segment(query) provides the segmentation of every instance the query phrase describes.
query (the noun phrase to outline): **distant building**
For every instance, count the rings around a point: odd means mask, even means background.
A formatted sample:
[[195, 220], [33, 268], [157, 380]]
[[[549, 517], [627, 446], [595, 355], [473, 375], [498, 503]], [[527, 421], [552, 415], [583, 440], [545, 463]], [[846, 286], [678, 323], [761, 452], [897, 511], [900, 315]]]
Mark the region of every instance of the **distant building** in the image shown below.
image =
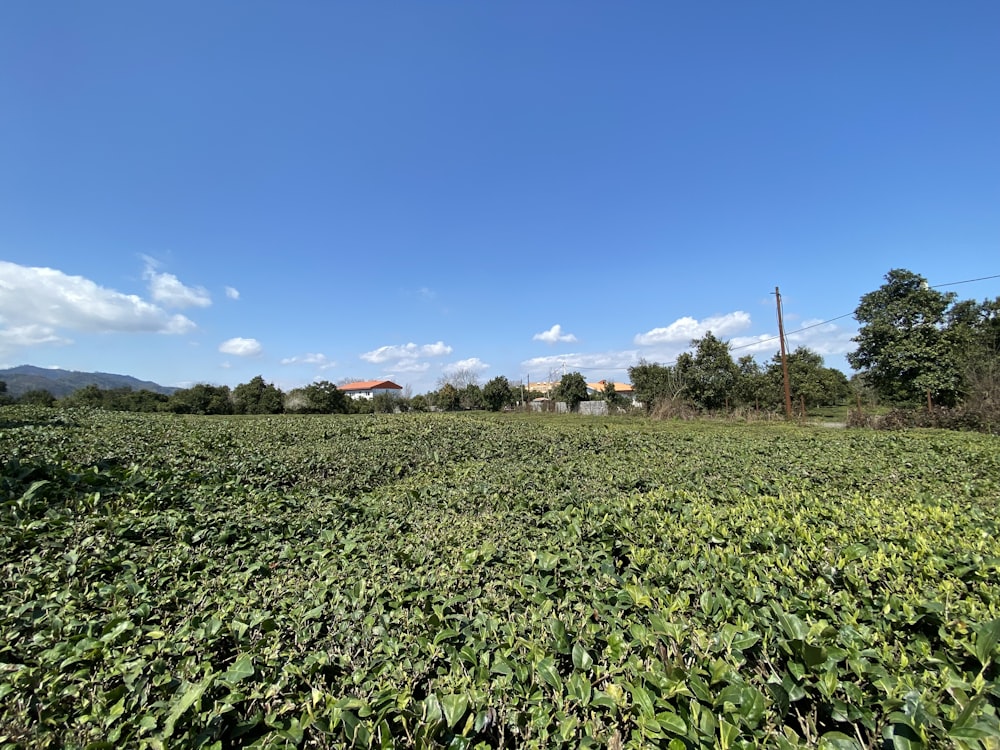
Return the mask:
[[560, 385], [560, 381], [556, 381], [546, 382], [547, 381], [536, 382], [528, 381], [525, 385], [525, 389], [534, 392], [538, 392], [551, 395], [552, 392]]
[[375, 380], [371, 381], [363, 381], [339, 385], [337, 387], [341, 392], [350, 397], [356, 399], [373, 399], [376, 395], [383, 394], [398, 394], [403, 390], [402, 386], [386, 380]]
[[[630, 403], [636, 404], [633, 386], [628, 383], [613, 382], [615, 393]], [[604, 392], [607, 381], [603, 380], [592, 383], [587, 383], [587, 387], [588, 395], [592, 397], [600, 397]]]

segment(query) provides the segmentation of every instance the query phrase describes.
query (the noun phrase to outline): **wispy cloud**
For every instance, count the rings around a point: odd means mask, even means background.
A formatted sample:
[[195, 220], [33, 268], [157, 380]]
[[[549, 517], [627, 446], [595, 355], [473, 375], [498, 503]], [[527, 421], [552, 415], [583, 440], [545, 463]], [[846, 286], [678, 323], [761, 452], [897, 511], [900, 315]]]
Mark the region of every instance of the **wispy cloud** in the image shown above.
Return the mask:
[[361, 359], [374, 364], [381, 364], [391, 362], [411, 362], [429, 357], [446, 356], [452, 352], [452, 348], [441, 341], [432, 344], [418, 345], [412, 342], [404, 345], [394, 345], [384, 346], [360, 355]]
[[461, 371], [466, 371], [481, 372], [489, 369], [490, 366], [477, 357], [468, 358], [444, 365], [441, 369], [445, 373], [453, 373]]
[[322, 370], [329, 369], [336, 366], [336, 362], [331, 361], [323, 353], [305, 353], [307, 354], [281, 359], [281, 365], [310, 365], [317, 366]]
[[207, 290], [201, 287], [190, 287], [184, 284], [173, 274], [159, 272], [157, 260], [144, 255], [146, 266], [143, 276], [148, 283], [150, 294], [153, 300], [167, 307], [177, 308], [198, 307], [207, 307], [211, 305], [211, 297]]
[[35, 346], [46, 344], [70, 344], [71, 340], [59, 336], [54, 328], [41, 325], [25, 325], [6, 328], [0, 328], [0, 349]]
[[224, 341], [219, 347], [219, 351], [226, 354], [230, 354], [235, 356], [250, 357], [259, 355], [263, 350], [261, 343], [255, 339], [249, 338], [236, 337]]
[[576, 336], [570, 333], [562, 333], [561, 324], [555, 324], [549, 329], [533, 336], [533, 340], [542, 341], [551, 345], [558, 343], [572, 343], [577, 341]]
[[536, 380], [548, 380], [551, 373], [566, 371], [601, 371], [608, 374], [624, 371], [638, 361], [638, 354], [635, 350], [592, 353], [574, 353], [531, 358], [521, 362], [521, 367]]
[[[806, 347], [824, 357], [842, 355], [854, 350], [857, 345], [852, 339], [856, 334], [856, 330], [843, 328], [834, 323], [828, 323], [815, 319], [804, 320], [798, 329], [790, 330], [786, 328], [786, 340], [789, 348]], [[735, 337], [730, 342], [734, 350], [734, 356], [741, 356], [745, 354], [775, 354], [781, 349], [777, 331], [750, 337]]]
[[52, 343], [69, 343], [61, 334], [61, 330], [93, 333], [108, 332], [184, 334], [197, 327], [191, 320], [180, 314], [171, 315], [158, 305], [146, 301], [136, 295], [125, 294], [103, 287], [84, 277], [69, 275], [52, 268], [23, 266], [0, 260], [0, 335], [9, 345], [28, 346]]
[[682, 317], [665, 327], [655, 328], [645, 333], [637, 334], [634, 338], [634, 343], [641, 346], [650, 346], [666, 344], [687, 344], [693, 339], [700, 338], [710, 331], [718, 338], [723, 339], [752, 325], [750, 315], [742, 311], [736, 311], [722, 315], [710, 317], [699, 321], [691, 317]]
[[388, 366], [386, 370], [391, 373], [423, 373], [430, 369], [430, 363], [426, 361], [414, 360], [400, 360]]
[[229, 286], [225, 286], [225, 293], [227, 297], [232, 300], [240, 300], [240, 292], [236, 288]]
[[168, 307], [178, 308], [195, 307], [206, 307], [211, 305], [211, 297], [205, 289], [185, 286], [175, 275], [166, 273], [147, 275], [151, 295], [154, 300]]

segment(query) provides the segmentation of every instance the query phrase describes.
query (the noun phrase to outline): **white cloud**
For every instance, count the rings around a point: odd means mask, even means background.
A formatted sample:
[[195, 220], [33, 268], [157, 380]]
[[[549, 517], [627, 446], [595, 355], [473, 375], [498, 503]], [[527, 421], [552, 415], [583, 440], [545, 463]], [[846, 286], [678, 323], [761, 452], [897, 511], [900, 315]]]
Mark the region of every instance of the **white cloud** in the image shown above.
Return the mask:
[[430, 366], [429, 362], [424, 362], [417, 360], [402, 360], [386, 368], [386, 371], [392, 373], [419, 373], [426, 372]]
[[8, 341], [26, 345], [45, 343], [67, 343], [59, 333], [60, 329], [84, 332], [119, 332], [138, 333], [149, 332], [179, 334], [191, 331], [197, 326], [181, 314], [171, 315], [161, 307], [146, 301], [135, 295], [128, 295], [103, 287], [84, 277], [67, 275], [56, 269], [24, 266], [0, 260], [0, 329]]
[[71, 340], [58, 336], [54, 328], [41, 325], [24, 325], [0, 329], [0, 346], [6, 348], [32, 346], [47, 344], [70, 344]]
[[[521, 367], [535, 380], [549, 380], [550, 374], [558, 373], [561, 378], [562, 371], [571, 372], [580, 370], [591, 371], [599, 370], [607, 374], [625, 371], [637, 362], [638, 356], [637, 351], [614, 351], [599, 353], [576, 353], [532, 358], [521, 362]], [[590, 375], [584, 374], [589, 379]]]
[[710, 317], [700, 321], [686, 316], [678, 319], [666, 327], [652, 329], [646, 333], [638, 334], [634, 337], [634, 343], [643, 346], [680, 343], [687, 344], [693, 339], [700, 338], [710, 331], [718, 338], [725, 339], [734, 333], [745, 329], [751, 325], [750, 315], [742, 310], [723, 315]]
[[335, 367], [336, 363], [330, 360], [323, 353], [307, 353], [307, 354], [286, 358], [281, 360], [281, 365], [314, 365], [324, 370]]
[[225, 286], [225, 293], [227, 297], [232, 300], [238, 300], [240, 297], [240, 293], [236, 288], [229, 286]]
[[257, 339], [236, 337], [223, 342], [219, 347], [219, 351], [226, 354], [230, 354], [235, 356], [248, 357], [259, 355], [264, 349]]
[[576, 335], [569, 333], [563, 335], [560, 324], [555, 324], [548, 330], [534, 335], [532, 340], [537, 340], [545, 342], [551, 345], [559, 342], [572, 343], [577, 341]]
[[452, 348], [440, 341], [433, 344], [419, 345], [412, 343], [401, 345], [384, 346], [369, 352], [360, 355], [361, 359], [374, 364], [379, 364], [396, 361], [401, 363], [410, 362], [429, 357], [443, 356], [452, 353]]
[[489, 369], [490, 365], [483, 362], [477, 357], [473, 357], [454, 362], [446, 365], [441, 368], [443, 373], [452, 373], [462, 371], [466, 371], [481, 372]]
[[156, 301], [168, 307], [178, 308], [193, 307], [207, 307], [212, 304], [210, 294], [203, 288], [187, 287], [173, 274], [157, 272], [148, 266], [144, 276], [148, 282], [151, 296]]
[[[786, 341], [790, 350], [800, 347], [806, 347], [825, 358], [839, 356], [854, 350], [857, 344], [851, 339], [856, 335], [856, 331], [842, 328], [834, 323], [825, 323], [816, 319], [803, 321], [801, 328], [794, 330], [786, 330]], [[780, 342], [776, 331], [749, 337], [735, 337], [730, 342], [734, 350], [733, 356], [738, 357], [747, 354], [762, 354], [770, 356], [780, 352]], [[835, 366], [827, 361], [827, 366]]]

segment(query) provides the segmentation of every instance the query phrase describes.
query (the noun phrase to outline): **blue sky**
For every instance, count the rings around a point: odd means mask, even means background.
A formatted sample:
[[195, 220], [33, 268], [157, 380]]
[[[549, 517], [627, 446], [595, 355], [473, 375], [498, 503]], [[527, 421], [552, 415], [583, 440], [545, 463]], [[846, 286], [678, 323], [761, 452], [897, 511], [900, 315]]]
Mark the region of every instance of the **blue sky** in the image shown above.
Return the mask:
[[[420, 394], [457, 368], [518, 381], [579, 369], [589, 380], [622, 379], [639, 359], [669, 363], [706, 329], [765, 360], [778, 348], [775, 315], [773, 288], [780, 285], [791, 346], [808, 345], [844, 371], [856, 326], [851, 316], [796, 334], [795, 329], [844, 315], [893, 268], [908, 268], [938, 284], [1000, 274], [1000, 4], [991, 1], [842, 3], [768, 2], [261, 2], [255, 0], [153, 3], [4, 3], [0, 18], [0, 366], [23, 364], [124, 373], [168, 385], [239, 384], [258, 374], [286, 389], [318, 380], [390, 378]], [[1000, 296], [1000, 278], [952, 287], [963, 299]]]

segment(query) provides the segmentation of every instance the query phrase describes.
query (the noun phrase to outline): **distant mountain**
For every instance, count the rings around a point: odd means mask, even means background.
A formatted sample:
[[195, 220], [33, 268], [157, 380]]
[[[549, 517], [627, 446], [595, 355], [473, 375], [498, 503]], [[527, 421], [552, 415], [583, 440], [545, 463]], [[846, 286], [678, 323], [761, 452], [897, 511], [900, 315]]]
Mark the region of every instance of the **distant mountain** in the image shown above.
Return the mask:
[[85, 386], [94, 385], [106, 390], [126, 387], [135, 390], [148, 390], [169, 395], [178, 389], [162, 386], [153, 382], [140, 380], [130, 376], [98, 372], [92, 373], [41, 368], [29, 365], [23, 365], [0, 371], [0, 381], [6, 382], [8, 395], [16, 398], [31, 390], [47, 390], [55, 397], [62, 398]]

